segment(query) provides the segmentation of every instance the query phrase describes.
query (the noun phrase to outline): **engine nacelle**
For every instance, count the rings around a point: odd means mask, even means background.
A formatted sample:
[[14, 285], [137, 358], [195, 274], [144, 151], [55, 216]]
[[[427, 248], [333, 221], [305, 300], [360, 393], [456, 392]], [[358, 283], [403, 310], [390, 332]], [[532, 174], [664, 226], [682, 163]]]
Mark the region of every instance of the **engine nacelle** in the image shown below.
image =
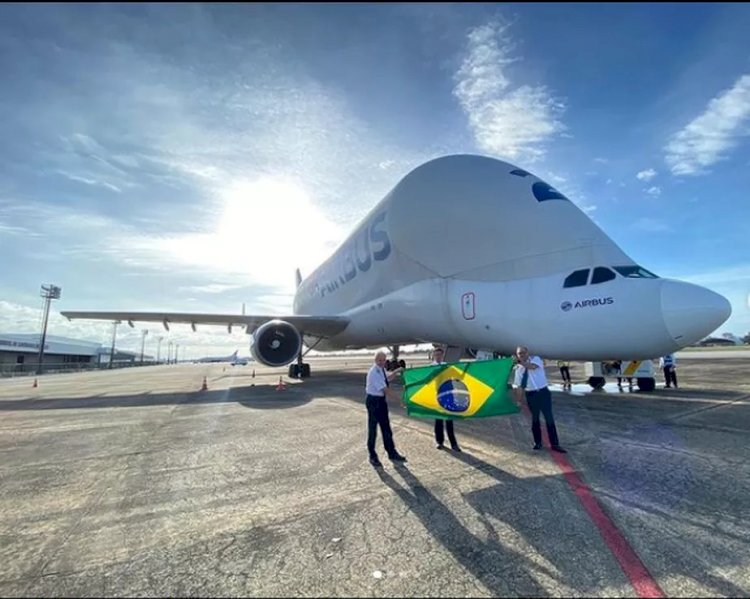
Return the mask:
[[302, 345], [302, 339], [297, 329], [290, 323], [280, 320], [272, 320], [260, 326], [253, 334], [253, 341], [250, 350], [255, 360], [267, 366], [277, 367], [289, 364], [297, 358]]

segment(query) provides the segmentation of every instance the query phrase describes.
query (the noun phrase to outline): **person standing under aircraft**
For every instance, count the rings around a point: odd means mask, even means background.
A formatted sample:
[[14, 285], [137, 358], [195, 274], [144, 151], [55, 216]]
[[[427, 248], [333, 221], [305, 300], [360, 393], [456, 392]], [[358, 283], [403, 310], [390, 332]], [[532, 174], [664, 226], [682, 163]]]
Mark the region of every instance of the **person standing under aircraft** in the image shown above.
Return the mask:
[[397, 452], [393, 439], [386, 399], [389, 395], [392, 399], [399, 396], [390, 389], [390, 381], [401, 373], [401, 367], [387, 374], [385, 369], [386, 355], [384, 351], [379, 351], [375, 354], [374, 363], [368, 372], [366, 378], [366, 405], [368, 413], [368, 431], [367, 446], [370, 464], [377, 468], [382, 466], [375, 449], [375, 443], [377, 436], [377, 427], [380, 426], [385, 449], [390, 459], [395, 462], [406, 462], [406, 458]]
[[547, 385], [547, 380], [542, 359], [538, 356], [530, 356], [527, 346], [518, 346], [516, 352], [517, 363], [514, 379], [514, 389], [519, 402], [521, 398], [521, 394], [525, 392], [526, 401], [532, 416], [532, 432], [535, 443], [533, 449], [538, 450], [542, 448], [542, 438], [540, 420], [540, 412], [543, 413], [552, 450], [561, 453], [568, 453], [560, 446], [552, 411], [551, 394]]
[[561, 360], [558, 360], [557, 365], [560, 371], [564, 386], [571, 386], [571, 380], [569, 368], [569, 362]]
[[[452, 450], [456, 452], [461, 452], [454, 433], [454, 424], [453, 420], [436, 419], [434, 429], [436, 445], [436, 449], [444, 449], [444, 424]], [[445, 364], [444, 355], [444, 350], [438, 347], [433, 350], [433, 365]]]
[[673, 384], [676, 389], [678, 387], [676, 373], [676, 357], [672, 354], [668, 354], [660, 358], [660, 366], [663, 370], [665, 382], [665, 387], [668, 388]]

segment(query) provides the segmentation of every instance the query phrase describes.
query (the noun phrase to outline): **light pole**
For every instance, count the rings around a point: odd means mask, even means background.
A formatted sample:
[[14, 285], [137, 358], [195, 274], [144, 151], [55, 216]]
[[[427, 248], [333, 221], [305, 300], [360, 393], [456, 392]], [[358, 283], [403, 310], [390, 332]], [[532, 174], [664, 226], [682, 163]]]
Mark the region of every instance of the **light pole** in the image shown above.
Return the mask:
[[145, 339], [148, 333], [148, 330], [144, 329], [143, 331], [142, 329], [142, 338], [141, 353], [140, 362], [142, 366], [144, 359]]
[[175, 344], [175, 350], [174, 363], [177, 364], [178, 362], [178, 352], [179, 344]]
[[167, 360], [167, 364], [171, 364], [171, 349], [173, 344], [172, 340], [168, 341], [168, 349]]
[[115, 346], [116, 338], [117, 326], [121, 323], [120, 319], [113, 322], [113, 332], [111, 346], [108, 369], [109, 368], [110, 370], [113, 366], [113, 362], [115, 350]]
[[50, 304], [52, 299], [59, 299], [61, 296], [61, 288], [51, 284], [49, 285], [42, 285], [40, 295], [45, 299], [44, 310], [43, 328], [41, 338], [38, 360], [38, 364], [36, 374], [38, 375], [42, 374], [42, 369], [44, 348], [46, 340], [46, 334]]
[[157, 354], [156, 361], [158, 365], [160, 362], [160, 346], [163, 339], [163, 336], [159, 336], [158, 338], [157, 336]]

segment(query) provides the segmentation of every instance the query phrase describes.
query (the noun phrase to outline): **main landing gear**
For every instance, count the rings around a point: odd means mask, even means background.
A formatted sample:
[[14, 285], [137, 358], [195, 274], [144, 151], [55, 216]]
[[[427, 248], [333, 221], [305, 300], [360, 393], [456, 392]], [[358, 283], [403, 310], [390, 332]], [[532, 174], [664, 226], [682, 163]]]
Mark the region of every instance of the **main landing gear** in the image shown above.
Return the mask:
[[398, 345], [395, 345], [390, 348], [392, 353], [392, 359], [386, 359], [386, 370], [391, 371], [396, 369], [400, 367], [401, 368], [406, 369], [406, 364], [404, 360], [399, 358], [399, 349], [400, 349]]
[[289, 378], [309, 378], [311, 374], [310, 363], [303, 363], [303, 358], [302, 347], [300, 347], [298, 354], [296, 363], [289, 364], [288, 373]]
[[310, 377], [311, 371], [309, 363], [295, 363], [289, 364], [288, 373], [289, 378], [306, 378]]

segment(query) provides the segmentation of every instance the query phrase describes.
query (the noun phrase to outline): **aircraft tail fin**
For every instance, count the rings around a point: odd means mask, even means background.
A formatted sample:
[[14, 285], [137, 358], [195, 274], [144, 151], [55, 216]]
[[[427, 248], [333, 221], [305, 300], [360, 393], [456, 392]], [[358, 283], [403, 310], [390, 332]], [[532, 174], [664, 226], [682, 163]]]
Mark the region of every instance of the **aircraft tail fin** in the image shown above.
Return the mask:
[[295, 277], [296, 287], [299, 287], [302, 281], [302, 278], [301, 273], [299, 268], [297, 268], [295, 273]]

